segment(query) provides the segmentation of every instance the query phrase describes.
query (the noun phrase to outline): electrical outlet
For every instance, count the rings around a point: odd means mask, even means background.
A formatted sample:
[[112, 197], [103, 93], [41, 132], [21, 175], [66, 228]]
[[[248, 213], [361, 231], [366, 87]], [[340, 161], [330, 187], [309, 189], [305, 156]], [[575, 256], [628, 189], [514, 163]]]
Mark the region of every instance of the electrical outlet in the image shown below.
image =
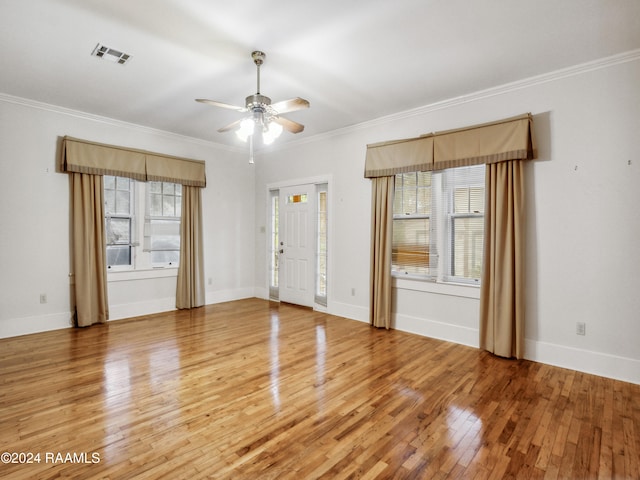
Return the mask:
[[46, 304], [47, 302], [47, 295], [43, 293], [44, 294], [40, 294], [40, 304]]
[[356, 292], [355, 288], [352, 288], [351, 291], [351, 296], [355, 296]]
[[577, 322], [576, 325], [576, 334], [584, 336], [586, 333], [586, 324], [583, 322]]

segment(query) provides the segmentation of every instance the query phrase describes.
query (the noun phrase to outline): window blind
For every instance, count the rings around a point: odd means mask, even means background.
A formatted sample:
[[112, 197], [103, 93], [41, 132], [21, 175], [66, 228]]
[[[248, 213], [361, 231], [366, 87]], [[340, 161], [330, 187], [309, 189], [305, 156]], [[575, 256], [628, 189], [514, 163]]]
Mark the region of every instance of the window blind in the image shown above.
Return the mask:
[[431, 172], [414, 172], [410, 173], [397, 174], [395, 180], [392, 260], [393, 270], [397, 272], [412, 275], [429, 276], [431, 272], [431, 256], [433, 252], [433, 240], [431, 236], [432, 224], [432, 184]]
[[471, 280], [479, 283], [482, 269], [484, 232], [485, 190], [485, 165], [476, 165], [474, 166], [462, 167], [445, 170], [443, 175], [442, 202], [446, 216], [442, 221], [448, 248], [448, 258], [443, 262], [446, 267], [443, 277], [444, 281]]

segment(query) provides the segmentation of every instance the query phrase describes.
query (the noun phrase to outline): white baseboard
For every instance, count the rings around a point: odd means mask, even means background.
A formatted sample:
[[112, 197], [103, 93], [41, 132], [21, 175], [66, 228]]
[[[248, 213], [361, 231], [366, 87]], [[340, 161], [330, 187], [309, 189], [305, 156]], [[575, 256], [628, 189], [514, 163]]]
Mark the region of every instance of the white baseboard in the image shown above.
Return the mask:
[[[640, 384], [640, 360], [613, 355], [527, 339], [525, 339], [525, 347], [524, 358], [533, 361], [550, 365], [636, 384]], [[479, 330], [407, 316], [397, 316], [395, 328], [407, 332], [478, 348], [479, 344]]]
[[63, 312], [61, 313], [49, 314], [37, 316], [9, 319], [0, 322], [0, 338], [7, 338], [43, 332], [71, 327], [72, 316], [70, 312]]
[[369, 312], [368, 308], [355, 305], [332, 301], [329, 301], [327, 307], [327, 313], [333, 315], [363, 322], [369, 322]]
[[[73, 315], [70, 311], [59, 313], [5, 320], [0, 323], [0, 338], [7, 338], [67, 328], [71, 328]], [[144, 315], [159, 313], [175, 310], [175, 297], [157, 299], [152, 301], [115, 305], [110, 305], [109, 310], [109, 321], [117, 320]]]
[[254, 287], [253, 291], [254, 295], [253, 296], [260, 299], [269, 300], [269, 291], [267, 288], [261, 287]]
[[[171, 296], [163, 299], [156, 299], [152, 301], [110, 306], [110, 320], [116, 320], [144, 315], [160, 313], [175, 310], [175, 297]], [[205, 304], [213, 304], [255, 297], [255, 290], [253, 287], [246, 288], [222, 290], [205, 293]]]
[[[162, 299], [156, 299], [152, 301], [110, 306], [110, 320], [116, 320], [144, 315], [160, 313], [175, 310], [175, 297], [169, 297]], [[206, 292], [205, 297], [205, 304], [214, 304], [254, 297], [254, 287], [249, 288], [235, 289]]]
[[213, 304], [256, 297], [256, 289], [253, 287], [246, 287], [244, 288], [232, 289], [209, 292], [206, 293], [205, 304]]
[[134, 317], [160, 313], [175, 310], [175, 297], [168, 297], [161, 299], [156, 299], [148, 301], [114, 305], [109, 305], [109, 321], [119, 320]]
[[[640, 360], [603, 353], [532, 340], [525, 338], [525, 349], [524, 358], [528, 360], [631, 383], [640, 384]], [[423, 336], [479, 348], [479, 333], [478, 329], [459, 326], [406, 315], [396, 315], [394, 319], [394, 329]], [[352, 305], [333, 302], [331, 306], [331, 314], [362, 321], [368, 322], [368, 309]]]
[[[67, 311], [59, 313], [17, 318], [0, 321], [0, 338], [7, 338], [67, 328], [72, 328], [72, 313]], [[147, 301], [113, 305], [109, 305], [109, 321], [119, 320], [134, 317], [159, 313], [175, 310], [175, 296]], [[248, 288], [210, 292], [206, 292], [205, 304], [212, 304], [254, 297], [254, 288]]]
[[[432, 338], [475, 347], [478, 347], [478, 330], [406, 315], [394, 315], [392, 328], [402, 331]], [[368, 308], [339, 302], [330, 302], [328, 312], [333, 315], [339, 316], [368, 323], [369, 321], [369, 312]]]
[[405, 315], [394, 315], [394, 328], [399, 330], [445, 341], [452, 342], [468, 346], [479, 347], [479, 339], [478, 330], [471, 328]]
[[[110, 306], [110, 320], [115, 320], [176, 310], [174, 297], [168, 297], [163, 299], [156, 299], [152, 301], [121, 305]], [[252, 286], [245, 288], [222, 290], [205, 293], [205, 304], [213, 304], [255, 297], [255, 290]]]
[[[636, 384], [640, 384], [640, 360], [613, 355], [527, 339], [525, 339], [525, 359], [550, 365]], [[479, 333], [477, 329], [469, 328], [407, 316], [397, 316], [395, 328], [407, 332], [478, 348], [479, 344]]]
[[640, 384], [640, 360], [603, 353], [579, 349], [572, 347], [525, 339], [525, 358], [534, 361], [582, 372], [619, 380], [636, 384]]

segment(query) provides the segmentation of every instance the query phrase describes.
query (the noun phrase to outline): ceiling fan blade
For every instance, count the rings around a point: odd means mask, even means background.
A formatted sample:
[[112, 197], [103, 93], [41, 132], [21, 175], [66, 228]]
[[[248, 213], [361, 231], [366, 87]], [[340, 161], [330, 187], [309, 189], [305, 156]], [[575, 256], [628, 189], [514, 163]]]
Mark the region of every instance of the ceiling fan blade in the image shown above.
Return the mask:
[[280, 125], [286, 130], [292, 133], [301, 133], [304, 129], [304, 125], [298, 123], [280, 116], [275, 116], [271, 120]]
[[237, 128], [244, 119], [240, 119], [240, 120], [235, 121], [228, 125], [219, 129], [218, 128], [218, 132], [223, 133], [234, 129]]
[[305, 108], [309, 108], [310, 105], [308, 101], [299, 97], [279, 102], [269, 105], [279, 114], [286, 113], [298, 110]]
[[196, 99], [196, 101], [210, 105], [224, 108], [238, 111], [239, 112], [245, 112], [247, 111], [246, 107], [241, 107], [225, 103], [207, 99]]

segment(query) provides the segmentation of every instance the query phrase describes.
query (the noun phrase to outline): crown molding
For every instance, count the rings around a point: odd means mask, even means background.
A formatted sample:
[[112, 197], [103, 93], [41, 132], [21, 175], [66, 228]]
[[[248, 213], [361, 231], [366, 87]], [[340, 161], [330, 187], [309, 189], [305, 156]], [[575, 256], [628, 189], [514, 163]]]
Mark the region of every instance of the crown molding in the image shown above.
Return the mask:
[[640, 60], [640, 48], [593, 61], [587, 62], [547, 73], [497, 86], [422, 106], [338, 129], [282, 144], [276, 150], [280, 150], [328, 139], [370, 128], [456, 106], [484, 99], [543, 84], [552, 82], [621, 64], [628, 63]]
[[[555, 71], [448, 99], [341, 128], [284, 143], [271, 145], [269, 149], [269, 153], [320, 141], [405, 119], [464, 104], [559, 80], [618, 65], [640, 60], [640, 48], [607, 57], [561, 69]], [[146, 133], [237, 153], [247, 153], [244, 148], [230, 146], [201, 139], [118, 120], [20, 97], [0, 93], [0, 101], [12, 103], [106, 124], [140, 131]], [[262, 147], [255, 150], [256, 155], [268, 152]]]
[[7, 94], [0, 92], [0, 102], [16, 104], [22, 106], [55, 113], [67, 116], [104, 124], [138, 131], [142, 133], [154, 135], [207, 147], [211, 147], [237, 153], [244, 153], [245, 150], [240, 148], [217, 143], [210, 141], [141, 125], [72, 109], [34, 100]]

